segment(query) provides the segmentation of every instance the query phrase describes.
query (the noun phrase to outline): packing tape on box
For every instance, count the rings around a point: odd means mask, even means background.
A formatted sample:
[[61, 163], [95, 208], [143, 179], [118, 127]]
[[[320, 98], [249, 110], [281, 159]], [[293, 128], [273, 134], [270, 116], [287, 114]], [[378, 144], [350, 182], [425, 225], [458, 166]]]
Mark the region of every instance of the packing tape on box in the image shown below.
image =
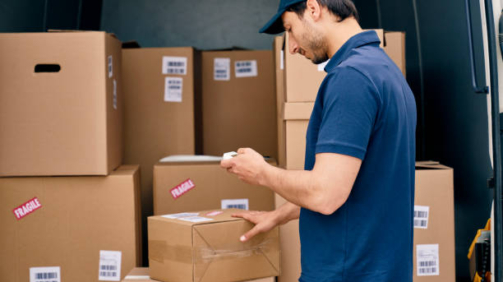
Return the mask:
[[266, 239], [259, 244], [249, 248], [237, 251], [233, 250], [215, 250], [210, 247], [198, 247], [194, 248], [187, 246], [176, 246], [168, 245], [166, 241], [158, 240], [148, 240], [149, 248], [149, 259], [157, 262], [162, 263], [166, 260], [175, 261], [185, 263], [207, 263], [212, 261], [231, 260], [260, 254], [266, 256], [267, 253], [278, 251], [279, 245], [274, 243], [274, 238]]

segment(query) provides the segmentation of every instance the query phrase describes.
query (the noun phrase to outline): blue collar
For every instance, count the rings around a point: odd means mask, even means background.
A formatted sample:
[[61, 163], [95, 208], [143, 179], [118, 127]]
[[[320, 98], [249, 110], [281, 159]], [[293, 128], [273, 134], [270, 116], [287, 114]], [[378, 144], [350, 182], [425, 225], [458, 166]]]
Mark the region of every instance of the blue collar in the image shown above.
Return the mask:
[[348, 40], [343, 45], [334, 55], [327, 64], [324, 69], [327, 73], [331, 71], [347, 58], [352, 50], [359, 47], [366, 45], [375, 43], [380, 44], [380, 40], [375, 31], [371, 30], [372, 31], [365, 31], [355, 35]]

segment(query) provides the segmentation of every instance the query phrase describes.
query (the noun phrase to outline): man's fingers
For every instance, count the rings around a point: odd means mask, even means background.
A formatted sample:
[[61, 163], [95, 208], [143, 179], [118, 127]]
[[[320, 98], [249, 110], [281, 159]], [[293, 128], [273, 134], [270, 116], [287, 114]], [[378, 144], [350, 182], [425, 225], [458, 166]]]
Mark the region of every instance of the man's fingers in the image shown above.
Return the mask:
[[240, 241], [243, 242], [245, 242], [249, 240], [262, 231], [260, 229], [257, 224], [255, 227], [254, 227], [249, 231], [240, 237]]
[[221, 160], [220, 165], [223, 168], [228, 168], [233, 166], [233, 164], [232, 159], [229, 159], [225, 160]]
[[246, 150], [244, 149], [246, 148], [239, 148], [237, 151], [238, 154], [244, 154]]

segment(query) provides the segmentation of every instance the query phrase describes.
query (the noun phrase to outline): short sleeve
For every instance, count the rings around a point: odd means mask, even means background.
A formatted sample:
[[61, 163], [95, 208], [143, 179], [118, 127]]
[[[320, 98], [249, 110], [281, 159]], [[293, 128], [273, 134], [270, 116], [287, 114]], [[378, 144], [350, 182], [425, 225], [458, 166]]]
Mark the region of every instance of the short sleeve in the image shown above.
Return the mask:
[[337, 153], [352, 156], [363, 160], [366, 152], [376, 119], [379, 107], [379, 102], [378, 93], [373, 84], [369, 79], [356, 69], [350, 67], [346, 67], [328, 75], [321, 87], [323, 94], [322, 99], [322, 118], [319, 130], [315, 153]]

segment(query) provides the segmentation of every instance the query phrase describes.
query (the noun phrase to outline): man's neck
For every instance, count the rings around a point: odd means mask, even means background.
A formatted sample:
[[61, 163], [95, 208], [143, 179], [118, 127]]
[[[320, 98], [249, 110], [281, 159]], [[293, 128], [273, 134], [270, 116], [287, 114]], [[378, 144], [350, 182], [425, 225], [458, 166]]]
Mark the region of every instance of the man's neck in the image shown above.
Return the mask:
[[352, 37], [357, 34], [363, 31], [357, 21], [353, 18], [348, 18], [343, 21], [331, 23], [329, 29], [328, 27], [329, 32], [326, 36], [327, 40], [328, 50], [327, 56], [330, 58]]

